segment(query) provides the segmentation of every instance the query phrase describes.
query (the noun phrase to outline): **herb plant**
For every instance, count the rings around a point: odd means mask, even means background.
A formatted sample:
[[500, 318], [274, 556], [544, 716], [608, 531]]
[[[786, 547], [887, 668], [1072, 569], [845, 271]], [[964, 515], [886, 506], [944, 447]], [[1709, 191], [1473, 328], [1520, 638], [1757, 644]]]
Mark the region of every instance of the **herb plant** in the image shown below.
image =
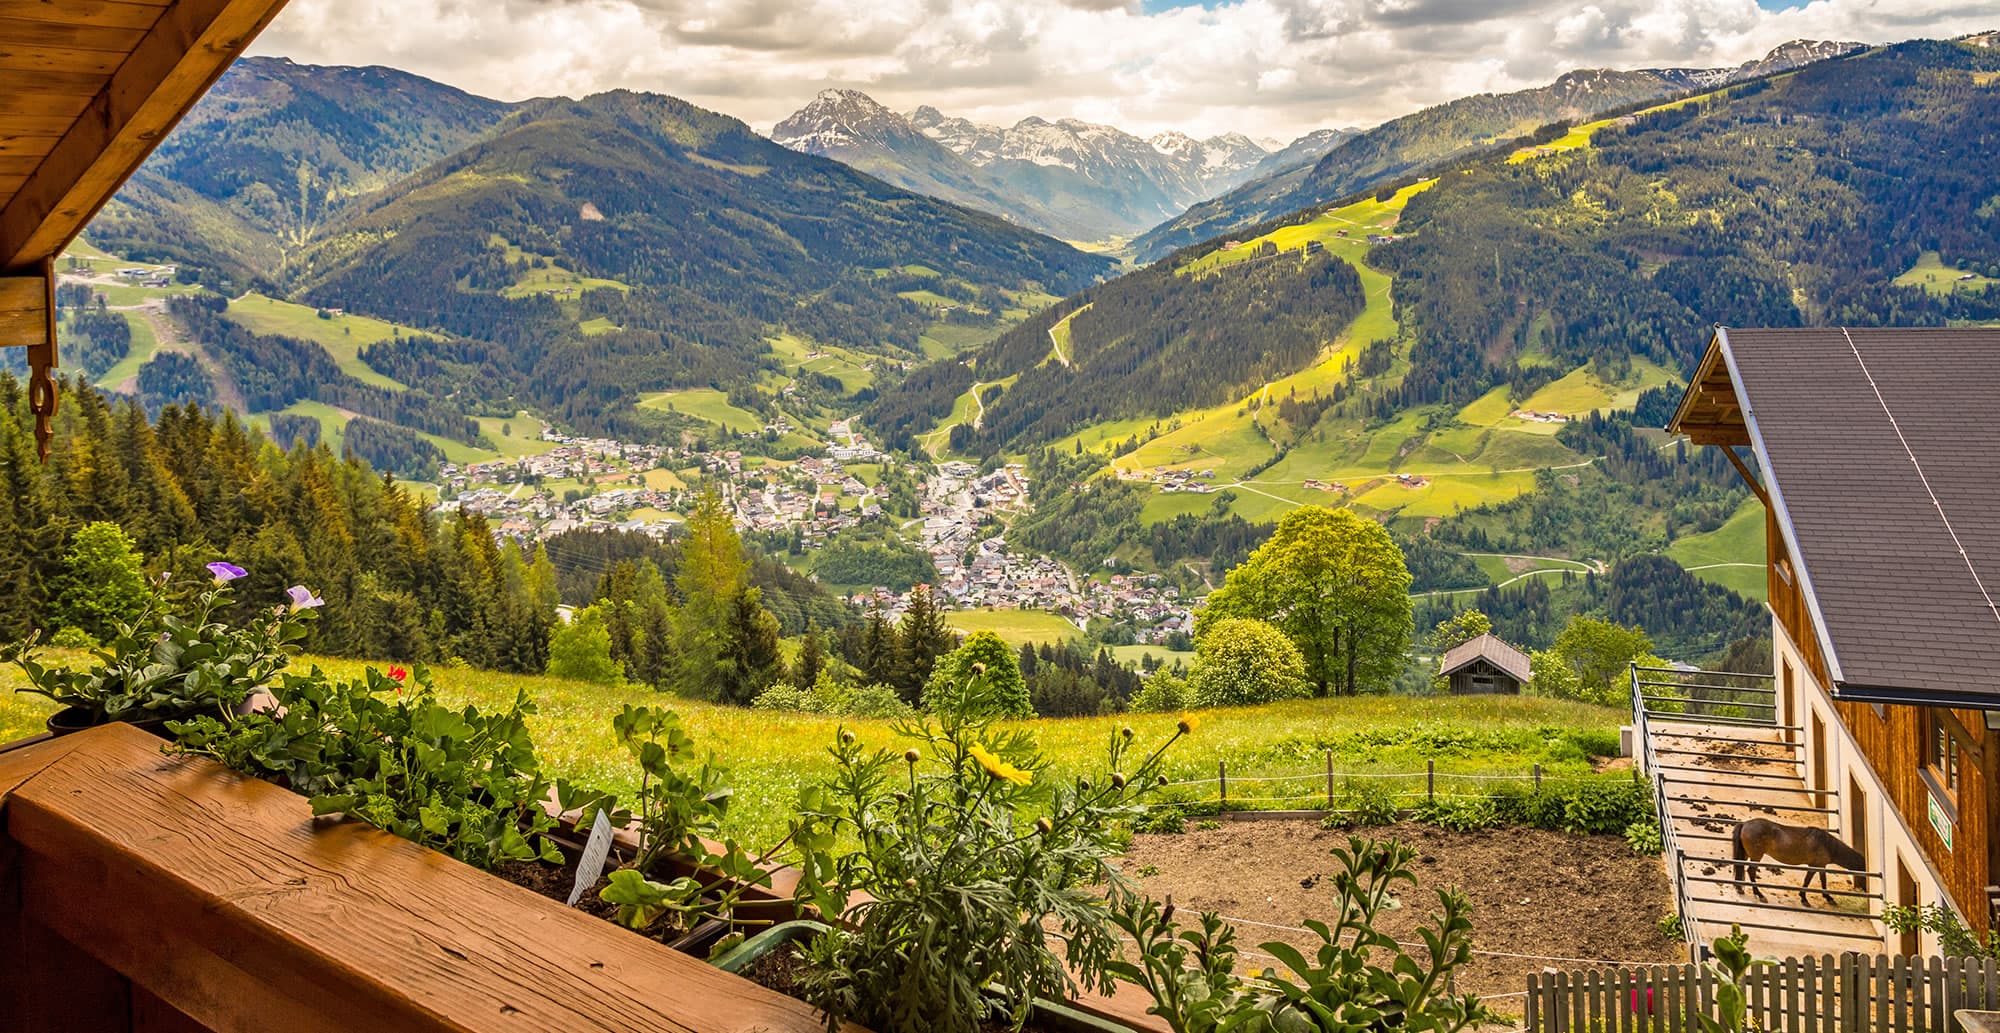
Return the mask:
[[86, 710], [93, 724], [208, 715], [223, 719], [234, 715], [255, 692], [288, 666], [294, 646], [306, 636], [313, 604], [275, 607], [238, 626], [216, 618], [236, 602], [228, 583], [245, 575], [241, 568], [220, 562], [209, 565], [215, 580], [195, 594], [186, 616], [175, 613], [174, 585], [165, 576], [149, 582], [142, 610], [130, 624], [120, 624], [104, 647], [93, 650], [94, 663], [77, 669], [45, 666], [36, 659], [40, 632], [0, 649], [0, 659], [20, 667], [29, 684], [18, 691], [42, 695], [63, 706]]
[[[641, 781], [634, 805], [640, 845], [630, 866], [612, 873], [599, 898], [618, 906], [617, 922], [644, 932], [671, 914], [683, 928], [710, 914], [734, 921], [730, 910], [748, 887], [768, 884], [769, 875], [760, 866], [778, 847], [753, 861], [734, 840], [723, 839], [718, 850], [710, 837], [719, 837], [731, 794], [724, 781], [724, 772], [709, 758], [690, 768], [695, 743], [674, 712], [662, 708], [626, 706], [613, 720], [614, 735], [640, 767]], [[657, 882], [659, 863], [672, 853], [703, 869], [717, 872], [732, 882], [731, 889], [717, 895], [700, 879], [684, 876]], [[612, 817], [622, 823], [623, 811]]]
[[1232, 932], [1215, 913], [1202, 914], [1200, 929], [1184, 930], [1173, 921], [1173, 908], [1130, 897], [1117, 900], [1116, 923], [1138, 945], [1137, 960], [1115, 959], [1108, 967], [1116, 977], [1139, 985], [1155, 998], [1149, 1012], [1161, 1016], [1175, 1033], [1455, 1033], [1495, 1019], [1474, 994], [1453, 994], [1451, 975], [1470, 960], [1469, 905], [1463, 895], [1449, 889], [1437, 891], [1441, 911], [1432, 915], [1433, 925], [1419, 930], [1423, 945], [1412, 952], [1375, 926], [1379, 915], [1398, 906], [1394, 893], [1418, 884], [1409, 866], [1416, 851], [1397, 842], [1351, 837], [1347, 847], [1332, 850], [1339, 867], [1329, 881], [1339, 897], [1329, 911], [1338, 917], [1332, 926], [1312, 919], [1304, 923], [1322, 942], [1312, 958], [1284, 941], [1262, 943], [1260, 949], [1278, 959], [1292, 975], [1270, 971], [1246, 980], [1233, 975], [1236, 956]]
[[310, 798], [315, 815], [342, 813], [485, 869], [504, 861], [563, 860], [557, 846], [539, 834], [553, 830], [554, 820], [541, 805], [551, 787], [540, 773], [525, 718], [536, 709], [524, 692], [504, 713], [484, 714], [474, 707], [455, 710], [438, 703], [427, 671], [419, 666], [402, 682], [371, 667], [359, 681], [333, 681], [315, 667], [307, 676], [285, 675], [273, 690], [278, 706], [227, 720], [206, 716], [168, 724], [175, 737], [172, 751], [210, 756], [237, 770], [274, 780]]
[[1031, 733], [998, 728], [990, 715], [998, 709], [984, 671], [977, 671], [935, 718], [896, 726], [908, 749], [873, 748], [844, 729], [832, 749], [836, 771], [826, 783], [803, 790], [792, 835], [800, 856], [800, 899], [851, 926], [826, 932], [811, 944], [801, 982], [806, 998], [826, 1014], [830, 1030], [850, 1020], [886, 1033], [974, 1033], [989, 1017], [1020, 1029], [1035, 997], [1064, 998], [1080, 982], [1107, 991], [1119, 940], [1106, 903], [1088, 888], [1094, 884], [1127, 885], [1106, 860], [1115, 853], [1117, 826], [1141, 815], [1140, 798], [1158, 786], [1160, 754], [1194, 724], [1184, 717], [1179, 731], [1135, 764], [1131, 729], [1111, 734], [1103, 773], [1060, 785], [1038, 774], [1043, 764]]

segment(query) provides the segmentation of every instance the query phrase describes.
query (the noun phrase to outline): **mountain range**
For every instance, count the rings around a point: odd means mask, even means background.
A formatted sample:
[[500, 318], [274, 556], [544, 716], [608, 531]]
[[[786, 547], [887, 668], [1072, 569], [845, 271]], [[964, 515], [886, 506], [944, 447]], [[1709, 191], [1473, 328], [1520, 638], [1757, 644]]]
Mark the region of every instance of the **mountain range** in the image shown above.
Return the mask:
[[1859, 50], [1862, 44], [1799, 40], [1779, 46], [1760, 59], [1731, 68], [1622, 70], [1602, 69], [1571, 71], [1544, 87], [1503, 94], [1477, 94], [1428, 108], [1343, 139], [1312, 162], [1268, 170], [1224, 195], [1198, 203], [1145, 232], [1131, 243], [1139, 261], [1152, 261], [1180, 247], [1227, 234], [1269, 218], [1337, 199], [1451, 159], [1474, 154], [1552, 123], [1576, 121], [1674, 95], [1760, 78]]
[[1069, 240], [1098, 241], [1136, 234], [1256, 175], [1310, 163], [1347, 135], [1347, 130], [1319, 130], [1273, 153], [1239, 133], [1198, 139], [1173, 131], [1142, 138], [1112, 127], [1070, 119], [1051, 121], [1033, 116], [1005, 128], [947, 116], [929, 105], [901, 115], [859, 91], [831, 88], [774, 127], [771, 139], [795, 150], [833, 158], [906, 189], [988, 211], [1034, 229]]

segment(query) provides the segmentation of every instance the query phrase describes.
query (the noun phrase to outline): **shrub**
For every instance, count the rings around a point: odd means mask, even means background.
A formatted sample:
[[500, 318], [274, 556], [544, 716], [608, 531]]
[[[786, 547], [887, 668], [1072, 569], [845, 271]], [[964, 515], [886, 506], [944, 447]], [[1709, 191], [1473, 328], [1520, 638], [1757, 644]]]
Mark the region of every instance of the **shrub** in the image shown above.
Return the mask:
[[1414, 809], [1416, 820], [1455, 832], [1471, 832], [1500, 827], [1503, 823], [1500, 809], [1491, 796], [1483, 796], [1440, 798], [1425, 801]]
[[1651, 791], [1640, 783], [1621, 781], [1584, 782], [1564, 793], [1562, 831], [1573, 833], [1620, 835], [1631, 824], [1649, 820], [1657, 821]]
[[64, 627], [78, 628], [100, 640], [110, 637], [119, 626], [136, 621], [147, 606], [149, 593], [136, 546], [119, 525], [107, 522], [95, 522], [84, 525], [74, 533], [69, 551], [63, 556], [63, 568], [52, 584], [52, 615]]
[[763, 691], [753, 703], [754, 708], [820, 714], [876, 718], [904, 718], [914, 716], [915, 712], [890, 685], [849, 686], [839, 682], [830, 671], [822, 670], [811, 688], [802, 688], [782, 681]]
[[1391, 825], [1399, 821], [1401, 809], [1395, 789], [1387, 782], [1350, 778], [1343, 782], [1335, 804], [1336, 813], [1327, 816], [1321, 821], [1324, 828]]
[[1662, 935], [1670, 939], [1682, 939], [1686, 933], [1682, 917], [1677, 910], [1668, 910], [1663, 912], [1656, 925]]
[[1133, 819], [1132, 826], [1134, 832], [1145, 834], [1183, 834], [1186, 830], [1187, 813], [1181, 806], [1172, 804], [1157, 804]]
[[50, 638], [50, 646], [61, 649], [94, 650], [101, 644], [87, 632], [78, 627], [66, 626], [57, 630]]
[[1306, 664], [1297, 646], [1277, 627], [1265, 621], [1247, 618], [1222, 619], [1207, 627], [1197, 643], [1196, 659], [1186, 687], [1193, 706], [1209, 707], [1266, 703], [1304, 695]]
[[[1113, 988], [1107, 969], [1121, 948], [1095, 885], [1119, 894], [1126, 883], [1107, 862], [1118, 848], [1118, 829], [1142, 816], [1142, 797], [1156, 786], [1161, 755], [1187, 728], [1132, 765], [1132, 734], [1112, 732], [1102, 773], [1061, 784], [1038, 774], [1041, 760], [1032, 733], [992, 726], [1007, 707], [991, 665], [930, 719], [896, 728], [908, 750], [868, 749], [853, 732], [842, 730], [833, 749], [836, 769], [827, 781], [802, 791], [791, 835], [799, 854], [799, 898], [851, 924], [822, 935], [811, 944], [800, 984], [807, 1000], [827, 1015], [830, 1029], [851, 1020], [885, 1033], [976, 1033], [988, 1018], [1019, 1023], [1034, 997], [1064, 999], [1081, 983], [1107, 993]], [[1054, 953], [1051, 938], [1066, 945], [1063, 958]]]
[[611, 657], [611, 638], [604, 614], [598, 606], [590, 606], [575, 612], [568, 623], [559, 626], [551, 633], [546, 671], [551, 676], [601, 684], [615, 684], [622, 679], [622, 671], [619, 664]]
[[[1035, 717], [1030, 694], [1020, 670], [1016, 654], [992, 631], [980, 631], [972, 634], [956, 649], [938, 660], [922, 692], [922, 707], [925, 711], [941, 715], [950, 710], [967, 706], [981, 708], [983, 712], [958, 714], [962, 718], [1000, 717], [1027, 718]], [[986, 687], [975, 698], [966, 694], [966, 690], [976, 679]]]
[[1165, 671], [1160, 671], [1145, 679], [1140, 689], [1130, 700], [1130, 709], [1136, 712], [1170, 713], [1186, 709], [1191, 705], [1185, 681]]

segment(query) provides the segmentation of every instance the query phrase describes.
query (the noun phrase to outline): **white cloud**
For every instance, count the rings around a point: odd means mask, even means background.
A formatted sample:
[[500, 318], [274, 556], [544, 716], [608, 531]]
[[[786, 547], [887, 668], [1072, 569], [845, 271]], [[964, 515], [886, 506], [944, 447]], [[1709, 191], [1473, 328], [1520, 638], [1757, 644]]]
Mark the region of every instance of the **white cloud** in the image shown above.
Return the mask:
[[1575, 67], [1733, 66], [1795, 37], [1890, 42], [1917, 36], [1946, 36], [2000, 26], [1992, 0], [1817, 0], [1789, 11], [1764, 11], [1752, 0], [1393, 0], [1244, 0], [1149, 13], [1130, 0], [293, 0], [254, 47], [309, 63], [388, 64], [502, 100], [627, 88], [674, 94], [766, 129], [829, 85], [861, 88], [900, 111], [924, 104], [984, 121], [1008, 123], [1031, 114], [1109, 122], [1142, 134], [1175, 128], [1199, 135], [1228, 131], [1285, 139], [1322, 126], [1370, 124], [1470, 92], [1538, 86]]

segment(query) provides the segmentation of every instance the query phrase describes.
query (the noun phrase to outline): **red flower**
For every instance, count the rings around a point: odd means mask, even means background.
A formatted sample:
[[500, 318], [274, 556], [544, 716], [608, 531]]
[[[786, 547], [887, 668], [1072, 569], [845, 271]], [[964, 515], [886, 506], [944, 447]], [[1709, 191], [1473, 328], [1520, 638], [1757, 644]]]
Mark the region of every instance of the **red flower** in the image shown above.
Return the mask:
[[390, 668], [388, 675], [390, 678], [399, 683], [404, 682], [408, 676], [408, 671], [400, 666]]

